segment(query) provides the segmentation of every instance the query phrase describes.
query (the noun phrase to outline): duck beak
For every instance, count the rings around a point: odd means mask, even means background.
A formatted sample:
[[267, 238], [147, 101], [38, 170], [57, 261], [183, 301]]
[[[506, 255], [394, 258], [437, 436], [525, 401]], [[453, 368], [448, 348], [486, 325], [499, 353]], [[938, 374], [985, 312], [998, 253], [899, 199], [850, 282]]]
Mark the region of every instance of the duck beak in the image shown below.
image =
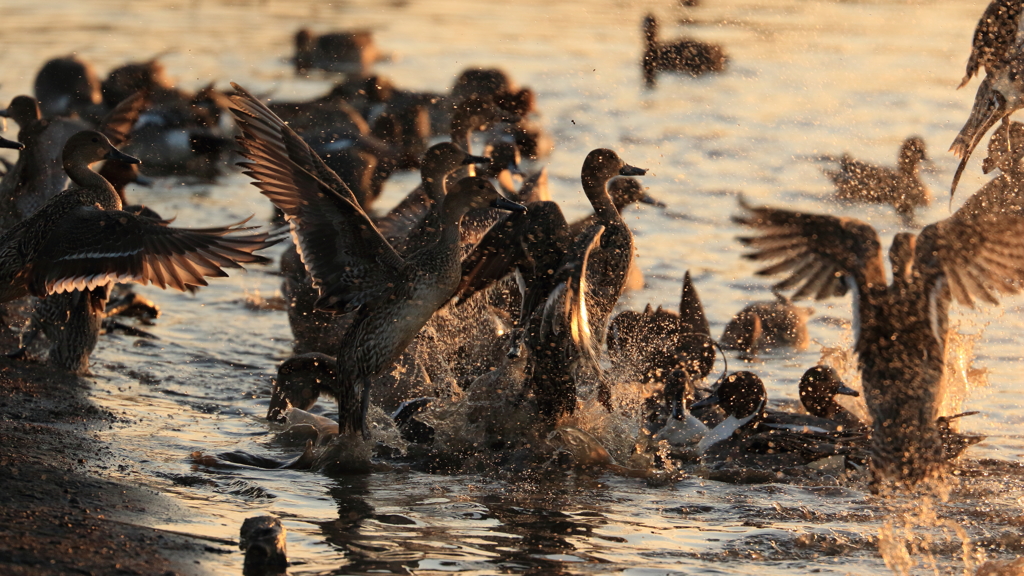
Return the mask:
[[996, 168], [996, 162], [990, 157], [986, 157], [982, 163], [982, 168], [983, 174], [988, 174]]
[[999, 120], [1006, 116], [1006, 98], [999, 92], [991, 88], [991, 83], [987, 77], [984, 83], [980, 86], [970, 116], [951, 146], [949, 150], [962, 159], [955, 173], [951, 187], [951, 200], [961, 176], [972, 153], [987, 131]]
[[517, 203], [507, 199], [504, 197], [499, 195], [491, 204], [492, 207], [503, 210], [514, 212], [526, 212], [527, 210], [526, 206]]
[[660, 208], [667, 208], [666, 204], [658, 200], [647, 194], [644, 194], [639, 200], [640, 203], [651, 205]]
[[480, 156], [466, 155], [462, 163], [463, 165], [480, 164], [489, 164], [492, 160], [488, 157]]
[[698, 408], [716, 405], [721, 401], [715, 392], [712, 395], [707, 397], [702, 400], [690, 405], [690, 409]]
[[130, 164], [142, 164], [141, 160], [132, 156], [126, 154], [120, 151], [115, 148], [111, 148], [103, 158], [107, 160], [115, 160]]
[[624, 176], [642, 176], [646, 174], [647, 170], [626, 164], [619, 170], [619, 175]]
[[144, 176], [140, 174], [136, 174], [134, 181], [135, 184], [148, 188], [153, 186], [155, 182], [153, 179]]
[[859, 397], [860, 395], [859, 391], [853, 389], [845, 385], [841, 385], [836, 391], [836, 395], [846, 395], [855, 397]]
[[0, 137], [0, 148], [5, 148], [10, 149], [21, 150], [25, 147], [22, 143], [10, 140]]

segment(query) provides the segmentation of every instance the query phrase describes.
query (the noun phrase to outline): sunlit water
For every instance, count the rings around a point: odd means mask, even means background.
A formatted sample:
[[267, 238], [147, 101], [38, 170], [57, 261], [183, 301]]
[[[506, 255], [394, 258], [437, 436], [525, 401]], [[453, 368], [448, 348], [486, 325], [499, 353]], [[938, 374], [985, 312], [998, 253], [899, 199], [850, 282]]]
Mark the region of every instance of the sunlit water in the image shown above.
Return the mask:
[[[730, 222], [739, 191], [755, 201], [868, 219], [887, 239], [902, 228], [890, 208], [835, 206], [815, 155], [848, 151], [861, 158], [892, 165], [900, 142], [912, 133], [924, 136], [937, 169], [925, 177], [940, 200], [920, 215], [925, 223], [945, 217], [954, 158], [944, 151], [967, 116], [977, 82], [957, 92], [972, 33], [986, 2], [850, 2], [707, 0], [705, 8], [683, 9], [671, 3], [591, 1], [487, 3], [452, 0], [323, 3], [310, 1], [80, 2], [8, 0], [2, 7], [0, 102], [27, 91], [43, 60], [75, 50], [104, 72], [124, 62], [171, 50], [162, 60], [182, 86], [236, 81], [259, 93], [306, 98], [328, 89], [330, 78], [296, 78], [286, 62], [296, 28], [371, 27], [392, 60], [378, 67], [401, 87], [444, 91], [467, 65], [501, 66], [534, 90], [558, 149], [548, 161], [555, 194], [573, 217], [586, 211], [578, 174], [585, 153], [596, 146], [616, 148], [629, 163], [651, 169], [644, 182], [670, 209], [631, 208], [628, 216], [649, 287], [624, 297], [622, 308], [640, 308], [648, 302], [676, 308], [683, 273], [691, 269], [717, 335], [731, 316], [751, 300], [771, 298], [734, 239], [741, 231]], [[930, 572], [965, 573], [983, 557], [1006, 557], [997, 544], [1019, 552], [1022, 480], [1008, 469], [968, 482], [932, 512], [905, 501], [883, 502], [869, 496], [863, 487], [734, 486], [689, 477], [667, 488], [609, 475], [532, 487], [482, 477], [393, 472], [337, 478], [301, 471], [217, 471], [192, 466], [189, 453], [242, 449], [286, 458], [295, 452], [272, 442], [263, 416], [270, 376], [291, 350], [285, 313], [248, 310], [246, 295], [275, 295], [279, 281], [270, 268], [255, 267], [191, 296], [144, 290], [164, 308], [152, 341], [106, 336], [93, 356], [96, 400], [125, 419], [101, 437], [121, 450], [126, 467], [99, 472], [171, 493], [198, 513], [192, 525], [171, 517], [160, 519], [164, 527], [233, 539], [243, 518], [269, 512], [286, 520], [292, 574], [382, 572], [706, 573], [879, 573], [886, 563]], [[989, 386], [969, 391], [962, 409], [982, 411], [963, 427], [989, 437], [968, 456], [1021, 462], [1024, 450], [1018, 428], [1024, 421], [1020, 381], [1020, 298], [958, 318], [961, 332], [977, 335], [975, 367], [987, 369]], [[131, 195], [188, 227], [269, 215], [269, 205], [241, 175], [231, 173], [211, 185], [185, 185], [164, 179], [153, 190], [133, 189]], [[660, 15], [664, 37], [688, 34], [723, 43], [731, 59], [727, 74], [699, 79], [662, 75], [656, 91], [641, 88], [639, 21], [647, 10]], [[815, 306], [810, 350], [765, 356], [748, 367], [764, 376], [772, 399], [793, 399], [801, 372], [818, 361], [822, 346], [848, 347], [849, 328], [828, 319], [850, 318], [849, 302], [838, 300]], [[408, 173], [393, 178], [384, 204], [396, 200], [418, 177]], [[983, 182], [976, 159], [961, 184], [961, 199]], [[238, 573], [241, 556], [221, 555], [216, 571]], [[899, 518], [905, 507], [915, 512], [909, 525]]]

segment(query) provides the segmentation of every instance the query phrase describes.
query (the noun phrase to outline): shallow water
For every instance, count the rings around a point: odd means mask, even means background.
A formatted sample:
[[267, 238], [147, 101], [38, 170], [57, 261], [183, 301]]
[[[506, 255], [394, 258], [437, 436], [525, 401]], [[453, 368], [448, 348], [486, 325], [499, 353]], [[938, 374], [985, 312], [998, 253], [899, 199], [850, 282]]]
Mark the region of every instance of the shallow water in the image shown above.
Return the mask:
[[[837, 206], [830, 202], [831, 187], [812, 157], [848, 151], [865, 160], [893, 164], [899, 143], [910, 134], [922, 134], [937, 167], [925, 177], [939, 200], [919, 216], [925, 223], [948, 216], [947, 188], [957, 161], [944, 151], [967, 116], [978, 81], [957, 92], [974, 25], [986, 2], [849, 2], [708, 0], [705, 7], [684, 10], [668, 2], [519, 2], [515, 6], [453, 0], [324, 3], [311, 1], [81, 2], [4, 1], [0, 103], [29, 90], [35, 73], [44, 60], [76, 50], [102, 71], [170, 49], [163, 61], [181, 85], [192, 88], [233, 80], [258, 93], [306, 97], [328, 89], [329, 77], [296, 78], [286, 62], [294, 30], [369, 26], [392, 59], [378, 68], [402, 87], [444, 91], [466, 65], [504, 66], [519, 83], [533, 87], [558, 149], [548, 161], [556, 197], [574, 217], [586, 211], [578, 174], [585, 153], [596, 146], [616, 148], [629, 163], [651, 169], [644, 182], [670, 209], [630, 208], [629, 217], [648, 288], [625, 296], [621, 307], [638, 309], [648, 302], [676, 308], [683, 273], [690, 268], [716, 333], [748, 301], [772, 297], [733, 238], [742, 232], [729, 221], [739, 192], [757, 202], [854, 215], [872, 222], [887, 239], [903, 228], [890, 208]], [[241, 449], [285, 457], [296, 451], [273, 443], [264, 422], [270, 375], [291, 350], [285, 313], [246, 309], [246, 296], [276, 294], [279, 282], [272, 269], [255, 267], [191, 296], [142, 289], [163, 307], [155, 342], [106, 336], [92, 358], [97, 401], [125, 419], [102, 436], [123, 454], [123, 465], [99, 472], [168, 491], [200, 514], [194, 526], [164, 517], [161, 527], [235, 539], [242, 519], [265, 512], [282, 516], [289, 531], [290, 574], [389, 572], [706, 573], [878, 573], [888, 564], [917, 572], [964, 573], [982, 557], [1019, 552], [1024, 482], [1010, 465], [966, 481], [931, 513], [912, 501], [880, 501], [860, 487], [734, 486], [688, 477], [669, 487], [650, 487], [641, 480], [604, 476], [528, 486], [490, 478], [393, 472], [338, 478], [303, 471], [220, 471], [192, 466], [189, 454]], [[1024, 460], [1022, 392], [1017, 386], [1021, 354], [1019, 297], [998, 308], [958, 314], [959, 329], [976, 337], [974, 367], [987, 370], [987, 386], [968, 390], [962, 409], [982, 411], [964, 423], [964, 429], [989, 436], [968, 455], [1014, 463]], [[132, 196], [191, 227], [269, 214], [269, 205], [241, 175], [231, 173], [214, 184], [186, 185], [163, 179], [154, 189], [132, 189]], [[660, 16], [664, 38], [686, 34], [723, 43], [732, 60], [726, 75], [699, 79], [662, 75], [653, 92], [641, 87], [639, 21], [647, 10]], [[764, 376], [772, 399], [794, 399], [800, 373], [819, 359], [821, 346], [848, 347], [850, 329], [829, 319], [851, 317], [847, 301], [816, 303], [809, 350], [767, 355], [748, 367]], [[962, 180], [957, 204], [982, 183], [979, 152]], [[418, 178], [407, 173], [392, 179], [383, 204], [397, 200]], [[242, 556], [230, 553], [211, 569], [239, 574]], [[730, 356], [731, 371], [743, 363]]]

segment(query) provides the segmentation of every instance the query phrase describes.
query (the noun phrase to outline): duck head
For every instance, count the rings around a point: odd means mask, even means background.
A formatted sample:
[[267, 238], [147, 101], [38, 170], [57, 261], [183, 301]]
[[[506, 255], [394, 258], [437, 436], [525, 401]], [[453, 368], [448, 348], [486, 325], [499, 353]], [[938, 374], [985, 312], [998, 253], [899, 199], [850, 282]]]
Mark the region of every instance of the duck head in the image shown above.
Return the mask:
[[691, 409], [717, 404], [728, 416], [736, 419], [745, 425], [757, 421], [762, 416], [767, 399], [765, 387], [759, 377], [748, 371], [740, 371], [726, 376], [712, 395], [692, 405]]
[[982, 82], [977, 91], [975, 101], [968, 119], [951, 146], [949, 150], [962, 159], [955, 172], [951, 187], [951, 201], [957, 185], [971, 155], [983, 136], [995, 123], [1008, 117], [1014, 110], [1008, 103], [1007, 97], [994, 87], [998, 75], [988, 75]]
[[899, 167], [905, 171], [910, 172], [922, 161], [928, 161], [924, 139], [918, 136], [912, 136], [905, 140], [900, 149], [898, 163]]
[[334, 358], [320, 353], [310, 353], [289, 358], [279, 368], [278, 373], [272, 384], [272, 394], [267, 415], [267, 420], [276, 422], [284, 419], [284, 414], [289, 406], [308, 411], [317, 401], [322, 392], [330, 392], [332, 386], [337, 377], [337, 363]]
[[490, 181], [480, 177], [469, 177], [459, 180], [445, 198], [443, 207], [446, 225], [456, 223], [467, 213], [471, 210], [488, 207], [517, 212], [526, 212], [526, 207], [511, 201], [501, 195]]
[[65, 170], [70, 174], [75, 167], [88, 166], [102, 160], [115, 160], [129, 164], [141, 164], [140, 160], [124, 153], [115, 148], [104, 135], [96, 131], [89, 130], [77, 133], [70, 138], [64, 146], [62, 159]]
[[819, 365], [811, 368], [804, 373], [799, 384], [799, 394], [801, 402], [809, 414], [824, 418], [832, 418], [835, 414], [836, 405], [834, 399], [836, 395], [860, 396], [859, 392], [845, 385], [839, 377], [838, 373], [831, 366]]
[[641, 203], [651, 205], [662, 208], [667, 207], [664, 203], [650, 196], [647, 191], [637, 179], [630, 177], [615, 177], [610, 181], [608, 186], [609, 192], [616, 209], [620, 211], [625, 207], [634, 203]]
[[465, 165], [490, 163], [490, 158], [470, 155], [458, 145], [451, 142], [442, 142], [429, 148], [424, 155], [421, 166], [421, 174], [424, 181], [430, 183], [443, 181], [444, 177]]
[[490, 163], [485, 175], [489, 177], [496, 177], [503, 171], [507, 170], [512, 174], [522, 175], [522, 172], [519, 166], [521, 159], [520, 150], [514, 141], [508, 141], [503, 140], [490, 143], [485, 150], [485, 156], [490, 157]]
[[609, 180], [616, 176], [641, 176], [646, 174], [646, 170], [629, 165], [622, 160], [615, 151], [608, 149], [595, 149], [589, 153], [584, 162], [581, 172], [581, 177], [585, 190], [599, 189], [603, 191], [605, 186]]
[[12, 119], [21, 129], [27, 126], [32, 122], [39, 120], [42, 116], [38, 102], [34, 97], [22, 95], [14, 98], [6, 110], [0, 110], [0, 116]]

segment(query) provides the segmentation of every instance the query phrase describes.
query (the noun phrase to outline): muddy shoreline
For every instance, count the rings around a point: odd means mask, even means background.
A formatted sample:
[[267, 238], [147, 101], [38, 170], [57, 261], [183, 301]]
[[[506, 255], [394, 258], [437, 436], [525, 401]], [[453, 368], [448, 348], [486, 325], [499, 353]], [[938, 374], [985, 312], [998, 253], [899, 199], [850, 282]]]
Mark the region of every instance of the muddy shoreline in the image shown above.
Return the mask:
[[92, 433], [113, 425], [117, 417], [96, 405], [90, 398], [91, 383], [34, 361], [14, 361], [0, 356], [0, 546], [0, 573], [10, 575], [72, 574], [101, 575], [208, 575], [204, 563], [216, 555], [240, 553], [237, 547], [145, 527], [157, 517], [187, 517], [190, 511], [165, 496], [143, 486], [118, 483], [102, 478], [101, 471], [119, 465], [111, 450]]

